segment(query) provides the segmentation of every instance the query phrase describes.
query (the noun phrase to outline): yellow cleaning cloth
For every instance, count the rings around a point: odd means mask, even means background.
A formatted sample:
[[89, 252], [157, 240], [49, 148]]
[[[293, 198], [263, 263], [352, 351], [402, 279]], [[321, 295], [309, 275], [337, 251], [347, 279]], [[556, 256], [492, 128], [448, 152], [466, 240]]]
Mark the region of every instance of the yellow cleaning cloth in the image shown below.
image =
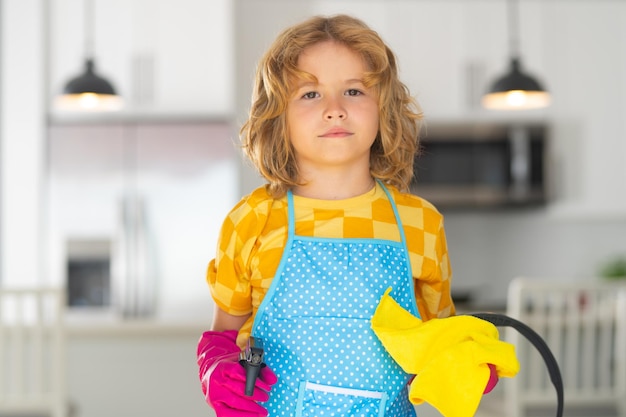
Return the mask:
[[401, 307], [390, 295], [391, 288], [385, 292], [371, 320], [372, 329], [392, 357], [407, 373], [416, 375], [410, 387], [409, 398], [413, 404], [428, 403], [434, 407], [445, 417], [472, 417], [476, 411], [490, 375], [490, 371], [487, 364], [495, 364], [498, 377], [514, 377], [520, 369], [513, 345], [499, 340], [498, 330], [493, 324], [473, 316], [455, 316], [443, 319], [434, 319], [424, 322]]

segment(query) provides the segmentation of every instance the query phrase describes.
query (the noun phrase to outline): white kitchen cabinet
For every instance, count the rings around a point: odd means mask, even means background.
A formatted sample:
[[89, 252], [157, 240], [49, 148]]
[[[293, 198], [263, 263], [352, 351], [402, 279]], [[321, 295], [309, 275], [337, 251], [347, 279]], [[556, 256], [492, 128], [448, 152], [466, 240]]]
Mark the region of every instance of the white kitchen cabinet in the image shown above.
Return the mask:
[[626, 2], [594, 1], [570, 2], [563, 0], [552, 2], [542, 2], [542, 10], [547, 28], [545, 39], [546, 59], [546, 76], [550, 81], [549, 87], [554, 93], [551, 117], [554, 128], [554, 153], [557, 158], [554, 162], [556, 171], [555, 188], [557, 203], [554, 208], [555, 215], [600, 220], [622, 220], [626, 218], [626, 126], [624, 115], [626, 111], [626, 49]]
[[208, 328], [198, 323], [183, 326], [161, 325], [150, 322], [136, 322], [113, 326], [69, 326], [67, 330], [67, 383], [69, 404], [74, 416], [79, 417], [140, 416], [165, 417], [177, 416], [202, 417], [216, 416], [214, 412], [205, 402], [201, 389], [196, 362], [196, 346], [201, 333]]
[[[124, 98], [127, 111], [137, 111], [176, 114], [200, 113], [215, 116], [230, 116], [234, 110], [233, 88], [234, 82], [232, 1], [226, 0], [51, 0], [49, 6], [50, 15], [49, 26], [49, 103], [54, 113], [53, 100], [69, 79], [81, 73], [84, 67], [85, 37], [92, 40], [97, 73], [107, 78]], [[85, 35], [83, 7], [84, 1], [91, 1], [94, 7], [93, 26]]]
[[[433, 118], [448, 118], [487, 117], [491, 114], [481, 109], [479, 105], [480, 97], [494, 79], [508, 70], [510, 52], [508, 34], [506, 1], [488, 0], [411, 1], [395, 0], [376, 1], [346, 0], [341, 1], [325, 0], [298, 2], [283, 0], [235, 0], [237, 6], [235, 15], [238, 40], [237, 65], [245, 67], [238, 73], [248, 78], [243, 82], [237, 83], [237, 87], [249, 91], [251, 70], [255, 62], [250, 57], [258, 58], [279, 31], [288, 25], [315, 14], [327, 15], [346, 13], [362, 19], [385, 39], [397, 56], [401, 78], [420, 102], [427, 116]], [[545, 34], [541, 4], [536, 1], [522, 1], [520, 5], [520, 28], [523, 39], [521, 46], [524, 66], [543, 80], [545, 51], [542, 40]], [[243, 106], [248, 104], [247, 94], [241, 94]], [[272, 15], [272, 19], [258, 18]]]
[[[268, 0], [261, 2], [253, 0], [235, 0], [236, 6], [237, 47], [236, 64], [238, 72], [237, 93], [238, 115], [244, 115], [249, 105], [252, 88], [252, 76], [256, 63], [279, 32], [288, 26], [315, 14], [326, 15], [346, 13], [362, 19], [384, 38], [398, 56], [402, 78], [421, 102], [425, 96], [450, 98], [456, 94], [457, 73], [456, 62], [462, 58], [455, 55], [459, 47], [449, 47], [462, 41], [459, 24], [449, 24], [451, 20], [459, 21], [462, 17], [463, 8], [458, 8], [458, 1], [446, 2], [422, 1], [418, 2], [394, 1], [319, 1], [297, 2], [282, 0]], [[443, 56], [452, 57], [454, 65], [444, 66], [441, 61], [433, 60], [433, 52], [441, 59]], [[455, 100], [447, 100], [442, 101], [456, 107]], [[428, 105], [427, 110], [432, 111], [433, 106]], [[437, 69], [429, 72], [429, 66]], [[425, 92], [429, 89], [436, 94]], [[454, 108], [448, 108], [449, 114]]]

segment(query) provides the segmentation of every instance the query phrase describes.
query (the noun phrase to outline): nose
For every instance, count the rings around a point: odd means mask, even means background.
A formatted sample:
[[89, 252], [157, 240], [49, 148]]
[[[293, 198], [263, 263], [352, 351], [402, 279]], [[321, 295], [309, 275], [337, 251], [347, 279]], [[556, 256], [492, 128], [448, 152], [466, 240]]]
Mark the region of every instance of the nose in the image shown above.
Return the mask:
[[339, 99], [331, 99], [328, 101], [328, 105], [324, 113], [324, 118], [328, 120], [339, 119], [344, 119], [347, 117], [347, 113], [344, 107]]

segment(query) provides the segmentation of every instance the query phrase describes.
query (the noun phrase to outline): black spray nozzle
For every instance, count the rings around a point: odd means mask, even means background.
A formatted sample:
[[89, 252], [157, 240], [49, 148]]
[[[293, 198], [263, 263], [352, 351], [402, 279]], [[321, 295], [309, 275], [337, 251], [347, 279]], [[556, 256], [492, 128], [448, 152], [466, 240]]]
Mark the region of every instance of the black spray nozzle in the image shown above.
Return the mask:
[[261, 368], [265, 366], [264, 360], [263, 340], [259, 338], [250, 337], [247, 345], [245, 349], [241, 351], [239, 361], [246, 370], [246, 375], [245, 396], [253, 396], [255, 384]]

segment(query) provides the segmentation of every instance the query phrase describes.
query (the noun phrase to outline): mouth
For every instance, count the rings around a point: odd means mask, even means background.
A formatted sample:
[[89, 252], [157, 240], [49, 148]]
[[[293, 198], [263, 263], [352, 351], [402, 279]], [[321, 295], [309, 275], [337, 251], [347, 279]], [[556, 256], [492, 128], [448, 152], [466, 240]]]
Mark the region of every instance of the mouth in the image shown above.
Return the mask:
[[319, 137], [326, 138], [338, 138], [345, 137], [353, 135], [353, 133], [344, 129], [340, 128], [333, 128], [329, 130], [320, 135], [319, 136]]

